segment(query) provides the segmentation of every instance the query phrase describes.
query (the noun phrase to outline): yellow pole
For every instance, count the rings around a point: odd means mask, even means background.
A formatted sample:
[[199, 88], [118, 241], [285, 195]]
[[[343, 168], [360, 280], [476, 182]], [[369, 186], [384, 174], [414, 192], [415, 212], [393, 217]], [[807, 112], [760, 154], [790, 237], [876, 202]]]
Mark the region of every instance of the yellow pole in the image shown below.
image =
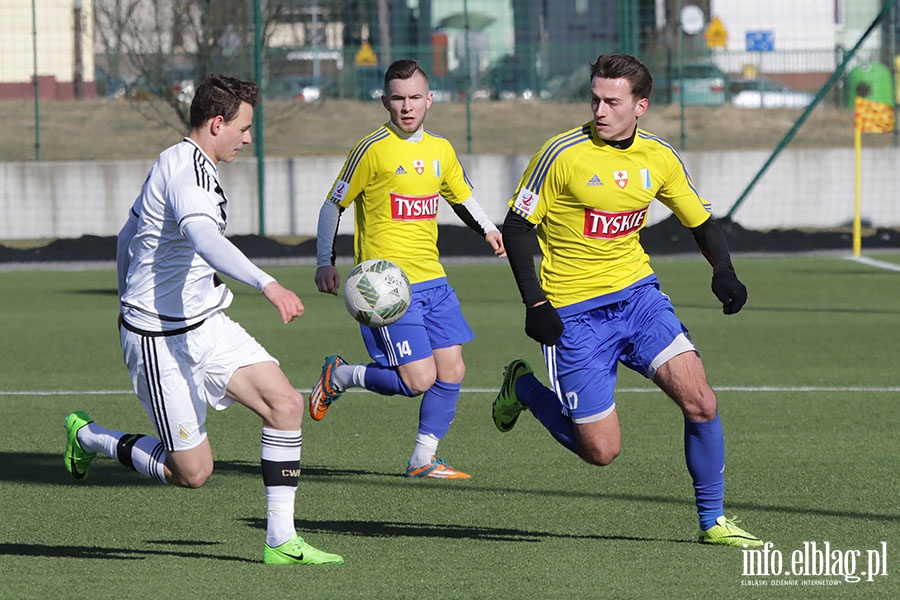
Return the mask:
[[861, 129], [856, 126], [854, 135], [855, 157], [855, 211], [853, 225], [853, 253], [854, 257], [859, 257], [861, 253]]

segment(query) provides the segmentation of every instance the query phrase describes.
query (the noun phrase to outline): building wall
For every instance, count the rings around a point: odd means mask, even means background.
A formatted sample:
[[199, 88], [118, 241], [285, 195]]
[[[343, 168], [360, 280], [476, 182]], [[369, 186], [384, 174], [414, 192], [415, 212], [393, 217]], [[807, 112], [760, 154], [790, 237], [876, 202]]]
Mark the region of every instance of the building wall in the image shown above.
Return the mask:
[[[75, 70], [75, 5], [77, 0], [34, 0], [34, 19], [32, 12], [32, 2], [19, 0], [0, 3], [0, 99], [33, 97], [32, 83], [35, 72], [35, 57], [39, 81], [47, 86], [41, 91], [42, 97], [55, 99], [74, 96], [73, 85]], [[88, 91], [92, 92], [94, 67], [92, 0], [81, 0], [82, 28], [81, 44], [82, 52], [82, 77]]]
[[[76, 238], [86, 234], [104, 236], [117, 234], [152, 161], [111, 161], [107, 162], [26, 162], [0, 163], [0, 239]], [[734, 220], [749, 229], [824, 228], [847, 225], [853, 219], [855, 190], [853, 149], [827, 149], [819, 150], [785, 150], [734, 215]], [[267, 235], [315, 236], [319, 208], [343, 163], [344, 157], [267, 158], [265, 215]], [[725, 216], [768, 157], [767, 151], [684, 152], [685, 162], [705, 198], [712, 202], [714, 216]], [[862, 217], [879, 227], [900, 227], [900, 203], [895, 202], [896, 190], [900, 189], [900, 147], [862, 150]], [[462, 157], [478, 199], [494, 222], [502, 223], [507, 210], [507, 202], [530, 157], [525, 155], [480, 155]], [[229, 234], [254, 234], [259, 232], [255, 159], [240, 159], [221, 168], [222, 182], [229, 200]], [[649, 212], [649, 224], [663, 220], [671, 213], [657, 201]], [[445, 207], [439, 214], [439, 223], [460, 224], [454, 213]], [[351, 233], [354, 225], [349, 211], [341, 221], [341, 233]]]
[[[436, 26], [444, 19], [464, 14], [466, 6], [472, 18], [470, 22], [470, 37], [472, 31], [483, 34], [485, 41], [484, 47], [477, 49], [484, 55], [479, 57], [485, 65], [489, 64], [504, 56], [514, 52], [515, 42], [513, 32], [513, 15], [511, 2], [507, 0], [442, 0], [438, 2], [432, 2], [432, 24]], [[450, 43], [450, 47], [454, 54], [450, 57], [451, 69], [464, 61], [464, 55], [459, 52], [459, 48], [464, 46], [464, 38], [465, 30], [458, 27], [452, 27], [446, 30]], [[487, 25], [480, 27], [484, 21], [481, 16], [491, 16], [494, 20]], [[472, 28], [472, 22], [480, 26], [476, 28]], [[470, 53], [472, 51], [470, 39]]]
[[[733, 0], [712, 0], [708, 20], [719, 18], [727, 33], [726, 52], [716, 52], [715, 60], [726, 72], [739, 73], [745, 65], [755, 65], [760, 72], [769, 74], [792, 73], [831, 73], [837, 66], [837, 47], [842, 47], [845, 51], [852, 48], [881, 9], [881, 0], [759, 0], [752, 2]], [[772, 52], [747, 52], [747, 32], [772, 32], [774, 47]], [[865, 42], [861, 50], [861, 63], [876, 57], [881, 44], [881, 34], [876, 30]]]

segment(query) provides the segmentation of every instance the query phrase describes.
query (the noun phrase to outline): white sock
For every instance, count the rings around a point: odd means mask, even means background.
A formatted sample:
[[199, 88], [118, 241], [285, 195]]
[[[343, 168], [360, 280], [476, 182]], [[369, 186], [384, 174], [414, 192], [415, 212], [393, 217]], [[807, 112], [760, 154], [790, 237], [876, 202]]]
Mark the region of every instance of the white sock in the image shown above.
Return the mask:
[[291, 539], [296, 532], [296, 527], [294, 521], [295, 502], [296, 488], [284, 486], [266, 486], [266, 508], [267, 524], [266, 543], [273, 548], [282, 544]]
[[140, 434], [130, 434], [105, 428], [92, 421], [80, 429], [76, 435], [79, 443], [85, 452], [102, 454], [114, 459], [148, 478], [155, 480], [162, 483], [166, 484], [165, 471], [166, 452], [161, 442], [154, 437]]
[[123, 432], [107, 429], [92, 421], [77, 431], [77, 440], [85, 452], [92, 453], [100, 453], [112, 458], [116, 458], [116, 448], [120, 439], [124, 434]]
[[335, 368], [333, 375], [333, 382], [342, 392], [352, 387], [364, 387], [365, 381], [365, 377], [366, 365], [353, 365], [343, 364]]
[[429, 434], [418, 433], [416, 437], [416, 441], [412, 455], [409, 463], [414, 467], [421, 467], [430, 464], [432, 459], [436, 453], [438, 445], [440, 440], [433, 435]]
[[367, 365], [356, 365], [353, 372], [352, 381], [352, 386], [357, 387], [365, 388], [365, 378], [367, 370]]
[[[302, 443], [302, 431], [275, 430], [264, 426], [262, 435], [261, 458], [266, 489], [266, 503], [267, 525], [266, 543], [271, 547], [279, 546], [293, 537], [296, 533], [294, 519], [295, 499], [299, 474]], [[287, 473], [295, 469], [297, 473]]]

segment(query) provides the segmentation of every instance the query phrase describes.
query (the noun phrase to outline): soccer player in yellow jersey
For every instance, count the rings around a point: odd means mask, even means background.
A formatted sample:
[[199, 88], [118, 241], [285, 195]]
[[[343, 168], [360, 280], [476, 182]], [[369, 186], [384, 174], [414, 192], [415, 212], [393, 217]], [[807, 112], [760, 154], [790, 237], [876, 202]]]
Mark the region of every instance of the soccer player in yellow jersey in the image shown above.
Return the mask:
[[[667, 296], [663, 294], [638, 238], [651, 202], [658, 198], [693, 234], [700, 250], [713, 267], [712, 289], [727, 314], [737, 313], [747, 300], [747, 290], [735, 274], [726, 240], [711, 214], [709, 204], [699, 195], [679, 155], [667, 142], [638, 127], [638, 120], [648, 108], [653, 78], [643, 63], [629, 55], [601, 55], [590, 67], [592, 121], [550, 139], [532, 159], [520, 181], [502, 228], [508, 259], [526, 309], [525, 332], [541, 344], [552, 387], [540, 383], [525, 360], [513, 360], [506, 368], [503, 383], [492, 409], [495, 425], [502, 433], [511, 430], [521, 412], [528, 409], [560, 443], [590, 464], [609, 465], [621, 450], [621, 432], [613, 396], [618, 362], [642, 374], [662, 389], [683, 410], [686, 463], [694, 484], [701, 542], [742, 547], [760, 546], [763, 542], [724, 516], [724, 442], [715, 393], [708, 383], [703, 364]], [[542, 255], [539, 280], [536, 275], [527, 236], [535, 226]]]
[[424, 120], [433, 100], [426, 75], [415, 60], [398, 60], [385, 72], [383, 104], [391, 120], [358, 142], [352, 150], [320, 211], [318, 224], [316, 285], [319, 291], [337, 295], [341, 278], [334, 264], [334, 242], [341, 212], [355, 203], [354, 262], [377, 258], [390, 260], [402, 268], [412, 284], [412, 300], [406, 314], [396, 323], [380, 328], [360, 327], [372, 364], [348, 365], [339, 355], [328, 356], [309, 398], [311, 418], [321, 421], [329, 407], [347, 388], [360, 387], [385, 395], [401, 394], [410, 397], [422, 395], [418, 432], [406, 472], [407, 477], [455, 479], [471, 477], [435, 456], [439, 441], [445, 436], [453, 419], [465, 369], [460, 347], [474, 337], [460, 310], [460, 305], [439, 261], [437, 215], [441, 197], [447, 201], [462, 221], [485, 239], [497, 256], [506, 257], [501, 235], [472, 195], [472, 188], [450, 142], [423, 129]]

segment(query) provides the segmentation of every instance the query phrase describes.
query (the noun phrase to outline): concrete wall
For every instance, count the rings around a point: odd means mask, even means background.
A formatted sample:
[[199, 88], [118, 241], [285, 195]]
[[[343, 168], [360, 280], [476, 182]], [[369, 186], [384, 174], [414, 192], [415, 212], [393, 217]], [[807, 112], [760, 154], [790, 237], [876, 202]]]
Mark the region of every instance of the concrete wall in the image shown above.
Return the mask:
[[[86, 234], [104, 236], [117, 234], [152, 162], [146, 161], [70, 162], [24, 162], [0, 163], [0, 239], [76, 238]], [[736, 221], [748, 229], [821, 228], [845, 225], [853, 219], [855, 191], [855, 151], [849, 149], [789, 150], [782, 153], [733, 216]], [[265, 234], [275, 236], [314, 236], [319, 208], [343, 162], [344, 157], [268, 158], [266, 168]], [[705, 198], [712, 202], [714, 215], [725, 216], [770, 154], [764, 151], [690, 152], [683, 154], [692, 176]], [[862, 217], [878, 227], [900, 227], [900, 204], [895, 200], [900, 186], [900, 147], [862, 150]], [[501, 223], [506, 212], [506, 203], [530, 157], [523, 155], [481, 155], [462, 157], [478, 198], [493, 221]], [[241, 159], [221, 166], [222, 184], [230, 201], [228, 234], [258, 234], [259, 228], [255, 159]], [[649, 214], [650, 225], [663, 219], [670, 213], [659, 203], [654, 203]], [[441, 210], [438, 222], [460, 224], [452, 210]], [[342, 218], [341, 233], [352, 233], [352, 215]]]

